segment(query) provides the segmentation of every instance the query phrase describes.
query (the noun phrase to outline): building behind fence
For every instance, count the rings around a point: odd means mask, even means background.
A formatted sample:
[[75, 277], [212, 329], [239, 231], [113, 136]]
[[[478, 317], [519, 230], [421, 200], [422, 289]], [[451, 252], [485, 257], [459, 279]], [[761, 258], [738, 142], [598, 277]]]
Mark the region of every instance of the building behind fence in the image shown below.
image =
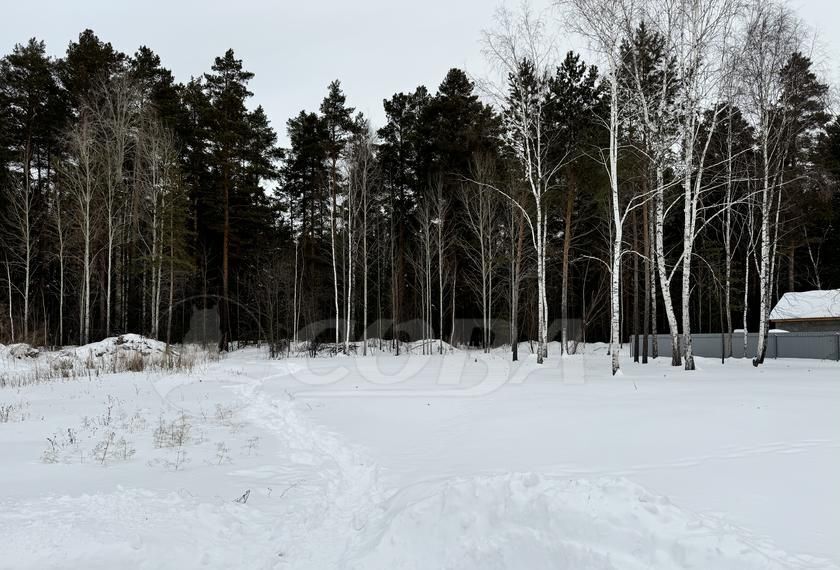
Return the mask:
[[[834, 332], [820, 333], [796, 332], [769, 334], [765, 358], [798, 358], [832, 360], [840, 361], [840, 333]], [[747, 333], [746, 351], [744, 345], [744, 333], [738, 332], [731, 335], [731, 346], [728, 333], [692, 334], [692, 351], [695, 356], [717, 358], [721, 358], [722, 354], [736, 358], [755, 358], [758, 333]], [[657, 335], [658, 353], [660, 357], [671, 357], [671, 335]], [[652, 354], [652, 334], [648, 339], [648, 353]], [[636, 345], [632, 336], [630, 342], [631, 354]], [[642, 351], [643, 337], [639, 337], [639, 351]], [[680, 345], [683, 339], [680, 334]]]

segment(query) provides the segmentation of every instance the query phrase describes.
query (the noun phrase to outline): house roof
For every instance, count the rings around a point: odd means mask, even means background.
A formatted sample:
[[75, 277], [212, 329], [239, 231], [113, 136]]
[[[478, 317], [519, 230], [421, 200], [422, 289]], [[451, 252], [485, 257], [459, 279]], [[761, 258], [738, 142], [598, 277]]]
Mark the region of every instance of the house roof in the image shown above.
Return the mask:
[[771, 321], [798, 320], [823, 319], [840, 319], [840, 289], [832, 290], [818, 290], [799, 292], [786, 292], [772, 310], [769, 317]]

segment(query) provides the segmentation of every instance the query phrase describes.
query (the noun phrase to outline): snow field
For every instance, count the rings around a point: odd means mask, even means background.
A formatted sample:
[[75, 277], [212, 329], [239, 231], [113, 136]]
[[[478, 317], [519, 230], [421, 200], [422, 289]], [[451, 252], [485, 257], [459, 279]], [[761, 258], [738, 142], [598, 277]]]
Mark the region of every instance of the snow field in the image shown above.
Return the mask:
[[541, 369], [527, 357], [515, 365], [498, 355], [462, 354], [269, 360], [257, 349], [246, 349], [219, 361], [203, 360], [187, 372], [150, 370], [74, 378], [0, 389], [0, 404], [14, 403], [20, 414], [0, 426], [0, 447], [6, 451], [0, 475], [0, 532], [7, 539], [0, 568], [371, 568], [566, 568], [570, 569], [703, 568], [837, 568], [839, 518], [828, 505], [837, 499], [839, 425], [835, 424], [840, 368], [827, 363], [774, 361], [762, 369], [697, 359], [702, 370], [690, 378], [658, 362], [646, 368], [625, 363], [625, 377], [611, 380], [604, 356], [552, 358]]

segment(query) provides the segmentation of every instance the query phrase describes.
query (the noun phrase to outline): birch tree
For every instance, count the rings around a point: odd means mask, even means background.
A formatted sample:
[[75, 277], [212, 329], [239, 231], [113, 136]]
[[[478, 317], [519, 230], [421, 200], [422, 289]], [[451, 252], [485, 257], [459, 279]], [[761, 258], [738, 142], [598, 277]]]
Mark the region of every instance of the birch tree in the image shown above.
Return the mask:
[[[726, 46], [731, 39], [732, 23], [737, 13], [737, 0], [665, 0], [663, 9], [672, 39], [669, 43], [675, 54], [681, 87], [679, 101], [680, 140], [682, 148], [683, 217], [682, 288], [682, 336], [686, 370], [695, 370], [692, 348], [690, 312], [691, 284], [691, 268], [694, 244], [698, 231], [698, 214], [707, 153], [723, 107], [715, 104], [706, 125], [703, 124], [703, 102], [718, 100], [725, 77], [729, 71], [725, 65]], [[705, 127], [705, 141], [701, 136], [701, 126]]]
[[476, 183], [462, 187], [461, 198], [464, 214], [464, 224], [469, 235], [463, 240], [463, 251], [472, 264], [474, 269], [469, 282], [481, 304], [482, 326], [482, 349], [488, 354], [491, 346], [493, 295], [493, 278], [498, 237], [499, 194], [491, 189], [494, 177], [492, 158], [486, 155], [476, 155], [473, 160], [471, 177]]
[[[651, 277], [649, 287], [654, 290], [658, 279], [671, 338], [673, 366], [679, 366], [682, 361], [679, 346], [679, 330], [671, 290], [671, 279], [673, 274], [668, 271], [664, 240], [664, 228], [666, 212], [666, 186], [665, 174], [674, 147], [677, 141], [676, 101], [679, 85], [675, 62], [667, 41], [667, 29], [661, 33], [655, 30], [650, 31], [644, 20], [633, 29], [634, 22], [627, 20], [627, 39], [623, 47], [623, 91], [629, 99], [635, 117], [642, 129], [643, 148], [642, 153], [650, 163], [648, 175], [650, 179], [647, 186], [652, 189], [648, 236]], [[652, 306], [655, 311], [655, 295], [651, 294]], [[655, 323], [655, 313], [650, 316]]]
[[559, 177], [568, 157], [557, 154], [556, 139], [558, 135], [549, 125], [550, 103], [549, 91], [556, 64], [555, 48], [545, 28], [545, 21], [531, 12], [526, 4], [517, 16], [502, 7], [496, 14], [496, 28], [484, 32], [483, 42], [485, 55], [507, 81], [503, 86], [490, 84], [486, 87], [504, 109], [505, 140], [517, 162], [521, 177], [528, 189], [526, 201], [515, 200], [513, 189], [485, 183], [487, 188], [497, 191], [515, 204], [525, 218], [534, 249], [537, 280], [537, 321], [538, 329], [537, 362], [542, 363], [547, 354], [547, 327], [548, 305], [546, 291], [546, 260], [548, 196], [557, 186]]
[[[12, 266], [18, 267], [22, 274], [23, 283], [14, 287], [20, 291], [23, 302], [23, 312], [21, 316], [23, 339], [29, 340], [30, 306], [32, 275], [35, 268], [38, 241], [36, 231], [42, 210], [37, 201], [37, 194], [29, 170], [29, 166], [31, 159], [28, 155], [29, 151], [27, 146], [22, 162], [24, 169], [20, 177], [14, 177], [4, 197], [7, 203], [5, 214], [0, 220], [2, 224], [2, 235], [0, 240], [7, 253], [6, 264], [8, 269]], [[11, 254], [10, 261], [7, 255]]]
[[54, 228], [57, 244], [56, 256], [59, 264], [59, 282], [58, 299], [59, 309], [58, 332], [58, 346], [64, 345], [64, 318], [65, 296], [66, 260], [67, 250], [67, 226], [64, 212], [67, 205], [64, 193], [62, 190], [62, 181], [56, 184], [53, 202], [52, 213]]
[[[347, 208], [347, 216], [345, 227], [348, 249], [347, 272], [346, 280], [347, 288], [345, 318], [345, 354], [349, 349], [349, 342], [352, 313], [353, 284], [355, 277], [354, 269], [360, 245], [361, 252], [363, 336], [363, 354], [367, 355], [368, 284], [369, 254], [368, 243], [368, 216], [370, 208], [370, 198], [376, 178], [376, 166], [374, 152], [376, 141], [375, 136], [366, 120], [358, 120], [355, 128], [356, 132], [349, 144]], [[357, 224], [361, 224], [361, 228], [357, 228]]]
[[[444, 193], [443, 179], [439, 178], [435, 185], [434, 192], [431, 198], [433, 202], [434, 223], [436, 230], [436, 235], [438, 278], [438, 351], [440, 355], [444, 353], [443, 339], [444, 335], [444, 299], [446, 284], [450, 273], [454, 275], [454, 271], [448, 270], [446, 260], [448, 256], [452, 241], [452, 229], [449, 221], [450, 201]], [[452, 307], [454, 323], [454, 298]], [[453, 298], [455, 286], [453, 282], [452, 288]]]
[[[519, 317], [519, 306], [521, 294], [521, 286], [524, 272], [523, 265], [526, 224], [522, 210], [516, 207], [512, 201], [506, 201], [505, 215], [506, 221], [505, 226], [508, 234], [509, 280], [509, 286], [510, 332], [512, 361], [518, 361]], [[513, 189], [513, 195], [516, 200], [520, 200], [522, 189], [516, 190], [517, 180], [512, 180], [509, 185]]]
[[126, 76], [119, 76], [102, 82], [98, 90], [92, 96], [90, 110], [97, 132], [97, 157], [101, 164], [100, 170], [103, 180], [101, 187], [106, 226], [105, 231], [106, 242], [105, 311], [105, 335], [109, 337], [111, 329], [112, 283], [114, 253], [121, 230], [120, 226], [121, 214], [125, 207], [124, 168], [128, 154], [134, 141], [133, 132], [136, 127], [138, 102], [140, 97], [136, 87]]
[[175, 217], [181, 205], [178, 198], [180, 193], [177, 161], [178, 157], [173, 134], [163, 126], [153, 112], [149, 111], [142, 124], [143, 134], [135, 163], [142, 193], [143, 216], [149, 231], [140, 235], [146, 250], [150, 275], [150, 329], [152, 338], [160, 338], [161, 313], [164, 278], [168, 264], [170, 298], [172, 294], [176, 253]]
[[604, 59], [607, 79], [609, 86], [609, 117], [605, 122], [609, 140], [607, 155], [604, 159], [610, 186], [611, 239], [610, 272], [611, 309], [610, 326], [610, 348], [612, 373], [619, 371], [620, 322], [620, 284], [624, 222], [629, 212], [648, 199], [643, 195], [634, 197], [622, 204], [619, 188], [618, 169], [619, 137], [622, 103], [619, 98], [619, 81], [623, 66], [620, 47], [628, 26], [627, 22], [635, 21], [636, 6], [632, 0], [615, 1], [609, 0], [569, 0], [560, 3], [569, 6], [574, 18], [573, 28], [588, 39]]
[[778, 235], [779, 204], [784, 157], [787, 147], [784, 143], [784, 132], [791, 118], [785, 114], [784, 87], [780, 71], [789, 58], [799, 47], [801, 32], [798, 22], [785, 6], [774, 2], [756, 2], [751, 4], [744, 36], [744, 47], [738, 66], [744, 81], [745, 106], [750, 113], [756, 133], [760, 166], [759, 195], [759, 219], [758, 284], [760, 296], [758, 342], [754, 365], [763, 363], [768, 332], [771, 290], [776, 239]]
[[90, 310], [92, 267], [95, 251], [94, 239], [97, 233], [99, 184], [96, 168], [96, 150], [95, 127], [88, 112], [82, 111], [77, 123], [68, 134], [68, 160], [65, 166], [64, 177], [68, 195], [73, 204], [72, 215], [74, 226], [79, 235], [81, 246], [81, 277], [79, 311], [79, 344], [88, 344], [90, 337]]

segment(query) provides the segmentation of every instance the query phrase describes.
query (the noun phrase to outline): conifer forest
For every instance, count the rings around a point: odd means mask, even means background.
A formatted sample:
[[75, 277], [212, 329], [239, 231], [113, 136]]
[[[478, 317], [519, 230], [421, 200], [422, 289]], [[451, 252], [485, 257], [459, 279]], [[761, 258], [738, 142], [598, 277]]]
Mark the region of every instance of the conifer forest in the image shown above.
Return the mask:
[[[832, 105], [832, 88], [813, 52], [810, 33], [787, 4], [765, 1], [560, 0], [550, 17], [524, 8], [497, 10], [494, 26], [478, 37], [491, 72], [479, 77], [454, 67], [435, 85], [421, 85], [396, 93], [381, 93], [385, 120], [379, 125], [356, 110], [339, 77], [324, 87], [323, 98], [281, 124], [271, 124], [234, 45], [223, 54], [207, 54], [208, 69], [177, 81], [151, 44], [123, 54], [92, 30], [82, 30], [60, 55], [38, 38], [23, 38], [0, 62], [0, 341], [49, 346], [83, 344], [130, 331], [171, 343], [183, 341], [195, 311], [212, 308], [218, 313], [221, 350], [231, 343], [268, 342], [279, 355], [292, 342], [322, 343], [341, 353], [350, 343], [373, 338], [399, 352], [400, 342], [424, 338], [491, 349], [508, 343], [516, 360], [518, 341], [530, 341], [541, 361], [553, 340], [564, 353], [583, 341], [623, 342], [668, 333], [677, 349], [663, 355], [643, 341], [641, 358], [670, 358], [673, 364], [693, 369], [691, 332], [722, 333], [729, 344], [742, 342], [736, 331], [759, 332], [758, 365], [762, 361], [770, 308], [787, 291], [840, 288], [840, 122]], [[565, 51], [561, 38], [572, 33], [585, 40], [585, 52]]]

